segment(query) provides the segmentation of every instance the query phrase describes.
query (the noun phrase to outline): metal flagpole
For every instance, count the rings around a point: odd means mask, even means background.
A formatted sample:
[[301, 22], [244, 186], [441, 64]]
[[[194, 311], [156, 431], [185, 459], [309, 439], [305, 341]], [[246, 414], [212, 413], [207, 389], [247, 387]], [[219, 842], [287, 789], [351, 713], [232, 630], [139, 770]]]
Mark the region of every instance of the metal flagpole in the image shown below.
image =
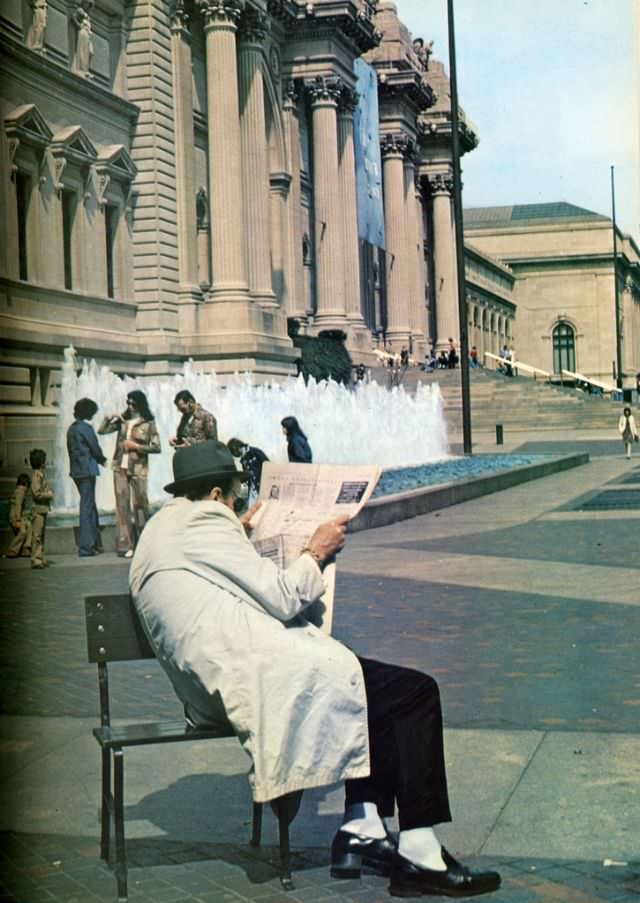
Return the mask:
[[448, 8], [449, 71], [450, 79], [452, 146], [453, 179], [454, 187], [453, 191], [457, 274], [461, 382], [463, 442], [464, 455], [470, 455], [472, 450], [468, 347], [468, 331], [465, 283], [465, 267], [461, 176], [460, 159], [459, 120], [453, 0], [447, 0]]
[[622, 359], [622, 350], [620, 320], [620, 303], [618, 281], [617, 252], [617, 235], [615, 201], [615, 180], [614, 167], [612, 164], [610, 168], [611, 176], [611, 193], [612, 215], [613, 249], [614, 299], [615, 297], [615, 321], [616, 343], [616, 383], [618, 388], [622, 390], [623, 384]]

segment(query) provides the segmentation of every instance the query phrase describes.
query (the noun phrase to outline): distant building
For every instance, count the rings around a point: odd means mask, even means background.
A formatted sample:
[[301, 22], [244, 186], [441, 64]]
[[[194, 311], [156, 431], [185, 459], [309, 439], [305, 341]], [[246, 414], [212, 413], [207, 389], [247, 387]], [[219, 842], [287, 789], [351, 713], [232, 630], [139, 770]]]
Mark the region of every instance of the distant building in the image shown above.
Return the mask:
[[[568, 203], [559, 202], [469, 209], [464, 212], [465, 242], [504, 264], [515, 276], [512, 299], [516, 306], [517, 354], [527, 363], [556, 374], [565, 369], [611, 382], [616, 359], [615, 303], [612, 221], [607, 217]], [[618, 257], [617, 266], [624, 386], [635, 387], [635, 376], [640, 370], [640, 251], [633, 237], [617, 232]]]

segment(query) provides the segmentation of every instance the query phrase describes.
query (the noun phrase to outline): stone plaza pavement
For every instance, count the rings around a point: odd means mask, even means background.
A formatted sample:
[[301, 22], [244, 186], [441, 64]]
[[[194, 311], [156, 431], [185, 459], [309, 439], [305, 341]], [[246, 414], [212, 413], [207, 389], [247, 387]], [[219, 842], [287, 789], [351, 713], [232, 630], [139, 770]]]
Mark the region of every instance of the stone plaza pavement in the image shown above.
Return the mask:
[[[637, 900], [640, 894], [640, 456], [627, 463], [617, 443], [556, 437], [555, 448], [592, 453], [589, 465], [387, 527], [352, 535], [340, 559], [334, 633], [361, 654], [424, 669], [438, 677], [442, 693], [453, 822], [438, 831], [448, 848], [467, 862], [500, 869], [504, 886], [488, 898], [496, 903], [586, 903]], [[98, 711], [96, 668], [86, 662], [82, 595], [125, 590], [129, 563], [107, 554], [91, 560], [59, 555], [46, 572], [31, 572], [28, 561], [1, 561], [1, 668], [3, 705], [0, 723], [2, 864], [0, 899], [22, 903], [116, 901], [115, 878], [99, 857], [99, 753], [91, 733]], [[278, 885], [275, 819], [265, 814], [265, 847], [259, 852], [249, 849], [250, 796], [246, 779], [247, 760], [236, 740], [130, 750], [126, 755], [125, 783], [130, 900], [157, 903], [356, 901], [367, 903], [389, 900], [386, 879], [366, 875], [362, 881], [337, 882], [328, 875], [328, 846], [341, 818], [341, 788], [332, 787], [306, 793], [292, 832], [295, 891], [285, 894]], [[180, 718], [180, 707], [156, 662], [113, 667], [114, 715], [126, 718]], [[603, 493], [625, 494], [627, 507], [603, 508]], [[525, 447], [523, 435], [504, 448]], [[554, 443], [527, 442], [542, 451]]]

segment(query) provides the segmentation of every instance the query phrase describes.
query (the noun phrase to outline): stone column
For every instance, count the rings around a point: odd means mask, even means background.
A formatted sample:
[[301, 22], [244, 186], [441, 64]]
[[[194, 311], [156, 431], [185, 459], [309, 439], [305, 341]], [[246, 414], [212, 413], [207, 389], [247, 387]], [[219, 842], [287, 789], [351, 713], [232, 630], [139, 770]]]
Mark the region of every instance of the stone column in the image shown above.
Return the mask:
[[346, 329], [344, 279], [343, 217], [342, 217], [338, 160], [337, 107], [342, 87], [339, 78], [318, 78], [307, 84], [312, 109], [313, 143], [314, 216], [317, 307], [314, 324], [321, 329]]
[[287, 173], [281, 172], [272, 174], [270, 181], [271, 189], [270, 199], [271, 209], [271, 224], [269, 232], [271, 236], [271, 251], [274, 293], [276, 299], [286, 312], [288, 305], [288, 296], [289, 290], [288, 283], [287, 246], [284, 240], [287, 230], [287, 201], [292, 177]]
[[404, 157], [409, 145], [408, 140], [405, 136], [387, 134], [382, 141], [384, 206], [387, 258], [387, 338], [393, 345], [393, 352], [399, 352], [404, 344], [408, 345], [410, 336], [409, 297], [407, 274], [405, 266], [407, 240], [404, 173]]
[[270, 245], [271, 226], [270, 221], [269, 177], [262, 64], [263, 46], [268, 29], [268, 16], [253, 10], [247, 10], [241, 20], [238, 36], [238, 46], [241, 140], [244, 187], [244, 207], [247, 232], [245, 237], [249, 290], [252, 298], [265, 308], [272, 308], [278, 306], [272, 284]]
[[241, 0], [203, 0], [201, 7], [205, 16], [207, 75], [208, 153], [210, 202], [210, 229], [212, 272], [212, 284], [209, 294], [209, 300], [233, 302], [249, 300], [245, 260], [245, 232], [243, 172], [236, 55], [236, 31], [243, 5]]
[[190, 39], [183, 0], [176, 0], [171, 16], [171, 34], [174, 98], [176, 192], [177, 210], [179, 292], [181, 297], [191, 299], [201, 294], [198, 281], [196, 218], [194, 206], [195, 187], [194, 136], [192, 82], [192, 65]]
[[453, 179], [440, 173], [429, 178], [432, 199], [433, 215], [435, 290], [436, 316], [436, 352], [447, 349], [449, 336], [459, 345], [459, 321], [457, 299], [456, 261], [451, 202], [451, 194], [453, 190]]
[[301, 164], [300, 160], [299, 115], [299, 83], [292, 79], [285, 85], [283, 109], [290, 170], [292, 177], [286, 204], [286, 228], [284, 237], [285, 251], [285, 273], [288, 285], [286, 308], [287, 315], [300, 321], [302, 327], [306, 326], [307, 320], [304, 283], [304, 261], [302, 243], [301, 193], [300, 176]]
[[342, 216], [344, 265], [345, 310], [348, 324], [354, 329], [365, 328], [361, 307], [360, 262], [357, 215], [356, 178], [353, 126], [353, 114], [357, 99], [357, 94], [346, 86], [341, 93], [339, 105], [338, 122], [339, 175]]
[[421, 269], [418, 255], [421, 249], [422, 239], [422, 228], [419, 218], [419, 210], [416, 198], [416, 174], [415, 170], [416, 158], [414, 153], [408, 153], [405, 157], [404, 169], [405, 179], [405, 200], [407, 223], [407, 267], [409, 302], [409, 319], [412, 341], [411, 346], [413, 355], [421, 359], [424, 355], [425, 317], [424, 319], [424, 281], [421, 277]]

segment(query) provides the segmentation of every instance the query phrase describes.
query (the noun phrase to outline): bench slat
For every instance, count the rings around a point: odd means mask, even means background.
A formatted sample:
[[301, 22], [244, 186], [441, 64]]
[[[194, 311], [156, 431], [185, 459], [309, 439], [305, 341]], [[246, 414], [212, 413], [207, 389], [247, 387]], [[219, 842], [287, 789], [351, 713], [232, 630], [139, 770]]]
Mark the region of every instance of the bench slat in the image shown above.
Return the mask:
[[108, 727], [94, 728], [93, 733], [100, 745], [105, 748], [131, 746], [210, 739], [219, 739], [236, 736], [234, 732], [229, 728], [214, 729], [192, 728], [182, 721], [173, 722], [156, 722], [129, 724], [119, 727]]
[[85, 604], [88, 661], [93, 662], [126, 661], [155, 658], [155, 654], [145, 635], [129, 594], [119, 594], [106, 596], [86, 596]]

